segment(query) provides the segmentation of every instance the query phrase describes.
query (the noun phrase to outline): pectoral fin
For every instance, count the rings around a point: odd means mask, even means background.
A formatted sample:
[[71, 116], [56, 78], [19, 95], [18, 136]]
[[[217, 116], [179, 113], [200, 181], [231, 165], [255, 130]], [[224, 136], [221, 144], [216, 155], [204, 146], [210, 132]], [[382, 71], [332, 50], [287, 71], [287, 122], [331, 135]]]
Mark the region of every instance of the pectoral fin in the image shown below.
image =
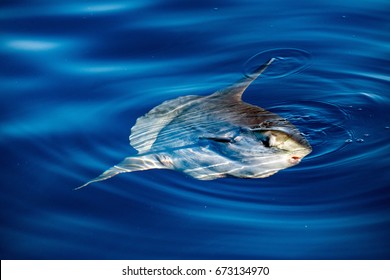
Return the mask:
[[210, 140], [215, 142], [224, 143], [232, 143], [234, 140], [232, 138], [228, 137], [199, 137], [200, 140]]

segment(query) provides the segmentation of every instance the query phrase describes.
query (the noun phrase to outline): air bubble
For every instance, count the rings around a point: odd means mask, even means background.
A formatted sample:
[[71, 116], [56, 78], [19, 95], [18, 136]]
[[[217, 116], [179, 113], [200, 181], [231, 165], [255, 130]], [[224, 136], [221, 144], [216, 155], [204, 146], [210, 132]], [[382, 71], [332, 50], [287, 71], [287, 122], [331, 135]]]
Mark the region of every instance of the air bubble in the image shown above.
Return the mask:
[[360, 138], [356, 139], [356, 142], [359, 143], [363, 143], [364, 141], [364, 139]]
[[371, 135], [367, 133], [363, 135], [366, 137], [369, 137]]
[[349, 139], [345, 140], [345, 143], [352, 143], [354, 141], [352, 139]]

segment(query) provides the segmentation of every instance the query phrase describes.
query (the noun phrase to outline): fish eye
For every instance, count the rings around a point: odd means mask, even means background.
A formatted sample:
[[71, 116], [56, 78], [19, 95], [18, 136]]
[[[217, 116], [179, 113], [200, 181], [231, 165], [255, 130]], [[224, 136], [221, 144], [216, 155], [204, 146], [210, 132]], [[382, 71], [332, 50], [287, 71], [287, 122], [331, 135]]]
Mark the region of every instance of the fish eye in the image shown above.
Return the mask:
[[259, 132], [255, 132], [256, 138], [260, 141], [262, 142], [265, 147], [271, 147], [275, 146], [276, 142], [276, 136], [268, 132], [264, 133]]
[[263, 137], [265, 138], [261, 139], [261, 141], [265, 147], [268, 147], [266, 148], [270, 147], [270, 137]]

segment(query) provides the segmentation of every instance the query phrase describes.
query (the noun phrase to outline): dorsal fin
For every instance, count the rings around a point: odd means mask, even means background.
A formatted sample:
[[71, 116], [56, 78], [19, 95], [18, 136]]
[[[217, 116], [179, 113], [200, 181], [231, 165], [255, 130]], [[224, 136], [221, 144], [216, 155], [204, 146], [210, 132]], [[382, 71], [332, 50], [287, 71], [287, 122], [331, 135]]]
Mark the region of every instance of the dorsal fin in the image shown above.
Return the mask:
[[196, 100], [203, 97], [192, 95], [186, 96], [179, 97], [175, 99], [166, 101], [152, 109], [147, 114], [143, 116], [138, 118], [135, 125], [131, 128], [131, 134], [129, 138], [131, 146], [138, 150], [140, 154], [148, 152], [157, 138], [160, 131], [187, 108], [191, 105], [193, 100]]
[[[195, 96], [185, 96], [177, 98], [176, 99], [167, 101], [154, 108], [147, 114], [137, 119], [136, 123], [131, 130], [131, 134], [129, 138], [131, 146], [133, 146], [141, 154], [148, 152], [157, 138], [160, 131], [172, 121], [176, 117], [192, 104], [193, 101], [204, 97]], [[246, 76], [234, 84], [213, 94], [212, 96], [222, 96], [225, 98], [232, 98], [238, 101], [241, 101], [241, 97], [246, 88], [260, 75], [267, 69], [267, 67], [276, 59], [272, 58], [266, 63], [257, 68], [252, 74]]]
[[242, 95], [243, 93], [250, 84], [255, 80], [274, 62], [275, 58], [271, 58], [269, 61], [255, 69], [251, 74], [247, 75], [243, 78], [238, 81], [234, 84], [228, 87], [218, 91], [212, 95], [216, 96], [218, 95], [232, 98], [236, 100], [237, 101], [241, 101]]

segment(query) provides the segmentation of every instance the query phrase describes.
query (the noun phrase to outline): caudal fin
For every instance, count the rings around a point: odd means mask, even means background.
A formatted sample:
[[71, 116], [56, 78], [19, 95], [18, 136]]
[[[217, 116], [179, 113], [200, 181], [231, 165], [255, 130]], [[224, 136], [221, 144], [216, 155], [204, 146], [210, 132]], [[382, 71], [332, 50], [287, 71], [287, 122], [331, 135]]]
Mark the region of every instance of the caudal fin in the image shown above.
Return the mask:
[[156, 169], [169, 168], [163, 164], [161, 160], [159, 160], [158, 156], [154, 155], [144, 155], [146, 156], [130, 157], [126, 158], [120, 163], [110, 168], [97, 177], [91, 180], [79, 187], [75, 188], [76, 191], [92, 183], [102, 181], [110, 178], [122, 173], [152, 169]]

